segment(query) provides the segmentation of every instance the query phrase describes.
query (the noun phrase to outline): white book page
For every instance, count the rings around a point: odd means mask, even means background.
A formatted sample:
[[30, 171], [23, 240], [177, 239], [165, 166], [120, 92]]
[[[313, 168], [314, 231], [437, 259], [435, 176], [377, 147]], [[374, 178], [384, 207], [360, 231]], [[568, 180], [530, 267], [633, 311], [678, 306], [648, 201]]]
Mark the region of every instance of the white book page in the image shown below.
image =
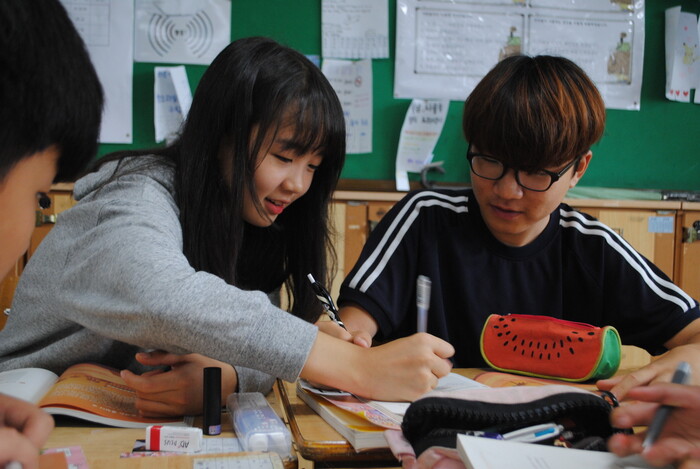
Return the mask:
[[[483, 388], [488, 386], [471, 379], [455, 373], [451, 373], [439, 379], [437, 387], [421, 397], [429, 397], [434, 392], [444, 392], [468, 389]], [[403, 417], [411, 402], [394, 402], [369, 400], [368, 403], [384, 413], [389, 413], [395, 416]], [[401, 421], [400, 417], [398, 420]]]
[[0, 373], [0, 393], [33, 403], [38, 403], [40, 399], [44, 396], [57, 380], [59, 376], [48, 370], [37, 368], [23, 368], [21, 369], [11, 370]]
[[562, 468], [573, 469], [635, 469], [652, 468], [640, 456], [636, 455], [625, 458], [621, 458], [607, 452], [591, 451], [528, 443], [516, 442], [462, 435], [458, 435], [457, 449], [467, 469], [494, 469], [507, 468], [530, 469], [558, 469]]

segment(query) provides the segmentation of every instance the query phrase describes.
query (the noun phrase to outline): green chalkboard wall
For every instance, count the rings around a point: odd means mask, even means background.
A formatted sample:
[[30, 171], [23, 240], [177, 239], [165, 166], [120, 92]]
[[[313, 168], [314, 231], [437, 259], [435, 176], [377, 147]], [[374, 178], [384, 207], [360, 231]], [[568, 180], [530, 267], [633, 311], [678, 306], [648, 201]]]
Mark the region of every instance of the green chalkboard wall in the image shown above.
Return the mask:
[[[700, 105], [670, 102], [664, 98], [665, 71], [664, 60], [664, 10], [680, 4], [684, 11], [700, 14], [700, 3], [696, 0], [645, 0], [646, 38], [641, 111], [609, 110], [605, 136], [594, 148], [594, 159], [581, 185], [607, 187], [649, 189], [700, 190]], [[394, 173], [394, 163], [399, 134], [409, 100], [393, 98], [395, 15], [395, 0], [390, 0], [390, 59], [373, 60], [374, 112], [373, 153], [349, 156], [341, 177], [349, 179], [392, 180]], [[255, 35], [271, 37], [306, 54], [321, 55], [321, 0], [232, 0], [232, 39]], [[100, 156], [119, 149], [154, 147], [153, 104], [153, 64], [134, 63], [134, 143], [130, 145], [104, 144], [100, 146]], [[466, 145], [460, 131], [461, 103], [452, 101], [443, 133], [435, 149], [435, 161], [444, 161], [445, 175], [432, 177], [436, 182], [459, 183], [469, 181], [468, 168], [464, 156]], [[205, 66], [186, 66], [193, 90], [204, 71]]]

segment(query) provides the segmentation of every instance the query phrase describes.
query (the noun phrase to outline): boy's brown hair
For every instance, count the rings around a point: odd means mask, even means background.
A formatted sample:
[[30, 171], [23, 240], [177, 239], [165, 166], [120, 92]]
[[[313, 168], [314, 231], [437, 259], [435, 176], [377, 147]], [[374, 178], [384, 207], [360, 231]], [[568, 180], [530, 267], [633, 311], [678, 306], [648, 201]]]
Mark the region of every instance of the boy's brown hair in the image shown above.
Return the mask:
[[588, 151], [592, 145], [602, 137], [605, 121], [605, 105], [595, 85], [580, 67], [566, 58], [550, 56], [512, 56], [501, 61], [480, 81], [465, 102], [463, 117], [463, 129], [466, 140], [481, 153], [493, 156], [509, 167], [526, 170], [535, 170], [561, 166]]

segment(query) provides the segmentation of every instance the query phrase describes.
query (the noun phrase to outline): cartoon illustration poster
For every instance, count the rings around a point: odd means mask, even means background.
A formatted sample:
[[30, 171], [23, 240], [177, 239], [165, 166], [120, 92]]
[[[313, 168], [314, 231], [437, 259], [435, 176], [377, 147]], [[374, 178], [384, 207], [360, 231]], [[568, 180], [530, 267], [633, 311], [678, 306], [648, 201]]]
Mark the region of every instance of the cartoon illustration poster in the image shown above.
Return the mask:
[[695, 89], [695, 103], [700, 103], [700, 37], [698, 19], [694, 14], [682, 12], [680, 6], [666, 9], [665, 23], [666, 57], [666, 85], [665, 96], [670, 100], [684, 102], [691, 102], [691, 89]]
[[476, 0], [468, 2], [446, 2], [438, 0], [397, 0], [396, 52], [394, 94], [398, 98], [410, 98], [464, 100], [479, 81], [498, 61], [515, 54], [544, 54], [564, 56], [574, 61], [588, 73], [599, 88], [609, 109], [639, 110], [640, 104], [644, 47], [644, 0], [588, 0], [584, 2], [569, 0]]

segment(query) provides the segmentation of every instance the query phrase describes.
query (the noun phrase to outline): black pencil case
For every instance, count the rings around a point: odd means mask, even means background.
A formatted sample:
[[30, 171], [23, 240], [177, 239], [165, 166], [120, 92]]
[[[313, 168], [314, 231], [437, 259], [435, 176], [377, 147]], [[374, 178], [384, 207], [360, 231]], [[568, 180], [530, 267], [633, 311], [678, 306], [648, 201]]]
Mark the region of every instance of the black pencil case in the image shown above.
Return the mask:
[[491, 432], [501, 434], [538, 424], [553, 422], [564, 427], [568, 443], [589, 449], [604, 449], [604, 443], [616, 430], [609, 424], [609, 415], [613, 406], [608, 400], [590, 391], [561, 385], [474, 389], [450, 392], [423, 398], [412, 403], [407, 410], [402, 422], [402, 434], [411, 444], [417, 456], [432, 446], [455, 448], [457, 434], [473, 431]]

